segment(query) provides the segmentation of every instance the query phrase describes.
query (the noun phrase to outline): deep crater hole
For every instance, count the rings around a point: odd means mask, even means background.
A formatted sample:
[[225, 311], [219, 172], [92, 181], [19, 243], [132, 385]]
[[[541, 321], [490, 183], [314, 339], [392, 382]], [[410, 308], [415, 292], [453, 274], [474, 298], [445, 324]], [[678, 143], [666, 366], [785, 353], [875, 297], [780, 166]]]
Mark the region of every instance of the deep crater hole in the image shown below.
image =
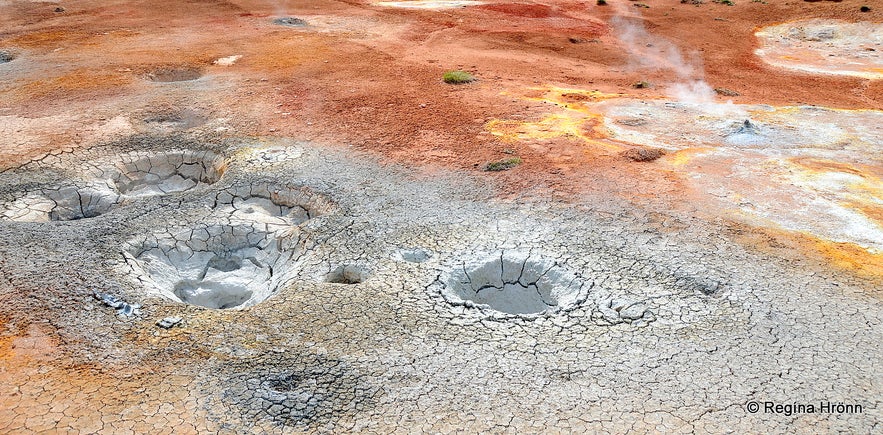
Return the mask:
[[213, 309], [223, 309], [252, 306], [270, 297], [283, 282], [290, 263], [291, 254], [279, 249], [275, 233], [262, 230], [259, 225], [204, 225], [172, 236], [150, 237], [128, 251], [133, 265], [156, 286], [161, 293], [174, 300]]

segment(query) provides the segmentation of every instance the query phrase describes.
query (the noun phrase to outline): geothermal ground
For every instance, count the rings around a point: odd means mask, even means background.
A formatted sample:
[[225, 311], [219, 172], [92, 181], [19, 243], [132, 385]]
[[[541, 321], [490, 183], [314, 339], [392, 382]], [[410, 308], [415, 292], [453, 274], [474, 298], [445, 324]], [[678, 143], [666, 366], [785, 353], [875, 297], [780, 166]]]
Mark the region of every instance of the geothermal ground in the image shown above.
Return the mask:
[[[693, 0], [500, 2], [496, 1], [0, 1], [0, 433], [109, 433], [511, 433], [881, 433], [883, 424], [883, 5], [876, 1]], [[476, 79], [464, 84], [445, 83], [444, 73], [467, 71]]]

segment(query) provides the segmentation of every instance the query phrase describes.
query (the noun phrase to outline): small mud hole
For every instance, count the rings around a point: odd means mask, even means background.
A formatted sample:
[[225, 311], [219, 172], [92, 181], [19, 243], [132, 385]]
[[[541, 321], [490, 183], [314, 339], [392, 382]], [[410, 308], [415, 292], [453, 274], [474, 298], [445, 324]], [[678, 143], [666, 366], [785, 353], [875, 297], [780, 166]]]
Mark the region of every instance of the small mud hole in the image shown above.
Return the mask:
[[402, 261], [412, 263], [422, 263], [428, 261], [432, 256], [432, 252], [418, 247], [412, 248], [405, 248], [397, 250], [393, 255], [393, 258], [398, 261]]
[[212, 184], [220, 178], [226, 168], [225, 161], [214, 153], [185, 151], [148, 155], [136, 156], [129, 160], [121, 162], [118, 166], [119, 173], [114, 180], [117, 190], [123, 194], [136, 197], [160, 195], [176, 192], [186, 191], [201, 185]]
[[225, 170], [226, 160], [210, 152], [177, 151], [157, 154], [141, 153], [125, 154], [117, 161], [88, 162], [74, 171], [83, 178], [65, 180], [43, 187], [23, 189], [7, 202], [0, 204], [0, 219], [27, 222], [65, 221], [90, 218], [107, 213], [116, 207], [138, 198], [179, 192], [216, 182]]
[[299, 18], [291, 17], [281, 17], [273, 20], [273, 23], [279, 25], [290, 27], [305, 27], [309, 24], [304, 20]]
[[171, 235], [167, 234], [151, 236], [130, 245], [125, 254], [127, 261], [143, 281], [150, 283], [165, 296], [178, 301], [207, 308], [222, 309], [252, 306], [270, 297], [287, 278], [292, 253], [280, 249], [276, 234], [260, 229], [258, 225], [220, 225], [202, 225]]
[[209, 398], [208, 411], [210, 418], [229, 423], [231, 416], [239, 416], [251, 426], [262, 420], [269, 421], [278, 426], [280, 430], [297, 428], [299, 433], [311, 427], [310, 433], [319, 428], [333, 432], [346, 432], [353, 427], [334, 426], [339, 422], [372, 408], [378, 389], [366, 382], [365, 377], [346, 362], [302, 351], [294, 351], [260, 356], [253, 358], [226, 362], [213, 373], [205, 375], [206, 389], [222, 388], [218, 396]]
[[11, 52], [4, 50], [0, 50], [0, 64], [11, 62], [14, 58], [14, 56]]
[[490, 310], [513, 315], [536, 315], [572, 309], [586, 300], [589, 285], [585, 284], [580, 276], [566, 269], [553, 260], [516, 252], [502, 252], [474, 262], [463, 264], [461, 269], [453, 271], [443, 283], [441, 294], [451, 304]]
[[146, 74], [146, 78], [151, 81], [156, 82], [163, 83], [187, 81], [195, 80], [201, 78], [204, 74], [202, 69], [198, 67], [182, 66], [178, 67], [170, 66], [168, 67], [160, 67]]
[[155, 127], [170, 129], [188, 129], [204, 125], [207, 121], [206, 117], [192, 110], [185, 109], [180, 111], [172, 111], [155, 113], [144, 118], [142, 122]]
[[347, 265], [340, 265], [329, 273], [326, 277], [325, 281], [330, 283], [343, 284], [357, 284], [366, 280], [370, 274], [363, 266], [349, 264]]

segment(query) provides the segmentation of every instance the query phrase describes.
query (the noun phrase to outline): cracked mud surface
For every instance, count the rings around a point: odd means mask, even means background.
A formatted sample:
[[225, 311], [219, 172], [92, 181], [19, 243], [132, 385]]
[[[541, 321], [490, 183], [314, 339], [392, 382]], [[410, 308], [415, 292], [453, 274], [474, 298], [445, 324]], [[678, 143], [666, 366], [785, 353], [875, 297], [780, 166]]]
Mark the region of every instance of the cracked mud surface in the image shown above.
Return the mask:
[[[812, 427], [835, 431], [872, 426], [880, 411], [869, 405], [864, 414], [782, 421], [778, 417], [744, 414], [745, 398], [780, 400], [837, 390], [837, 397], [874, 404], [880, 360], [868, 357], [880, 344], [881, 302], [862, 290], [862, 282], [816, 272], [812, 267], [746, 251], [713, 228], [697, 222], [685, 227], [678, 217], [626, 211], [610, 201], [583, 207], [545, 201], [502, 202], [467, 177], [414, 178], [405, 168], [349, 158], [331, 150], [292, 149], [298, 157], [278, 164], [259, 158], [265, 149], [233, 144], [224, 179], [203, 189], [143, 198], [139, 207], [126, 206], [89, 220], [58, 225], [9, 222], [0, 227], [4, 283], [19, 289], [45, 288], [36, 299], [5, 291], [2, 301], [25, 313], [56, 302], [44, 324], [21, 314], [7, 318], [4, 385], [38, 375], [13, 362], [61, 353], [57, 339], [65, 343], [63, 358], [44, 363], [54, 368], [40, 386], [89, 363], [89, 390], [114, 397], [111, 407], [82, 409], [59, 405], [46, 418], [80, 430], [110, 431], [147, 422], [197, 430], [302, 431], [385, 431], [404, 424], [432, 431], [459, 428], [478, 431], [520, 430], [683, 431], [715, 432], [729, 428], [747, 432]], [[288, 274], [275, 291], [252, 290], [272, 295], [262, 302], [252, 298], [234, 310], [207, 309], [177, 302], [180, 294], [141, 283], [123, 255], [133, 238], [191, 249], [194, 273], [222, 277], [248, 266], [248, 279], [262, 279], [260, 264], [274, 264], [274, 276]], [[545, 293], [539, 301], [556, 303], [560, 309], [524, 315], [489, 299], [454, 305], [439, 293], [439, 279], [462, 285], [456, 296], [465, 300], [473, 286], [520, 283]], [[7, 431], [39, 427], [30, 415], [39, 414], [40, 400], [58, 401], [83, 386], [58, 384], [3, 396]], [[91, 288], [103, 288], [142, 306], [142, 316], [125, 319], [91, 301]], [[368, 271], [372, 274], [345, 286], [315, 277]], [[153, 323], [173, 315], [185, 322], [166, 331]], [[173, 249], [152, 249], [160, 263], [180, 254]], [[55, 274], [36, 273], [44, 267], [66, 272], [63, 286]], [[104, 424], [102, 416], [124, 408], [131, 410]], [[28, 351], [33, 340], [47, 341], [48, 350]], [[269, 181], [285, 174], [296, 174], [288, 185]], [[291, 257], [284, 268], [267, 256]], [[827, 343], [866, 352], [836, 352]], [[172, 397], [185, 407], [166, 407]], [[118, 385], [111, 394], [101, 384]], [[94, 332], [80, 334], [83, 324]]]
[[[701, 49], [707, 82], [740, 93], [697, 107], [666, 96], [671, 69], [635, 69], [614, 22], [621, 5], [595, 6], [594, 2], [506, 3], [455, 1], [379, 2], [303, 2], [274, 8], [265, 2], [185, 2], [160, 0], [149, 10], [126, 0], [110, 3], [84, 0], [57, 14], [47, 2], [0, 2], [0, 50], [16, 55], [0, 69], [0, 433], [144, 433], [879, 433], [883, 419], [883, 333], [879, 129], [883, 99], [879, 80], [778, 67], [757, 56], [756, 30], [812, 19], [881, 21], [878, 9], [858, 16], [859, 1], [690, 5], [668, 0], [639, 11], [654, 44]], [[748, 401], [795, 403], [843, 402], [862, 405], [862, 413], [750, 413]], [[480, 80], [457, 88], [441, 81], [444, 70], [469, 69]], [[524, 164], [499, 174], [480, 171], [483, 164], [517, 156]], [[272, 23], [289, 15], [310, 24], [296, 29]], [[647, 149], [660, 155], [631, 159], [626, 151]], [[660, 87], [635, 89], [632, 84], [646, 80]]]

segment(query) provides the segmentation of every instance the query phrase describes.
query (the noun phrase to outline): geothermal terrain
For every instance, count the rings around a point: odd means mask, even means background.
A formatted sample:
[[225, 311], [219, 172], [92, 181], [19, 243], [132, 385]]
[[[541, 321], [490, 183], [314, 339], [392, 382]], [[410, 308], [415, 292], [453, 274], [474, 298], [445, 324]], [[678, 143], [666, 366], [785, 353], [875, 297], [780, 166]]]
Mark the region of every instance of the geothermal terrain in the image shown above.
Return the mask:
[[[561, 1], [294, 1], [120, 0], [48, 1], [0, 0], [0, 433], [557, 433], [881, 433], [883, 427], [883, 5], [876, 1], [727, 0]], [[446, 83], [442, 76], [458, 69], [474, 76], [469, 83]]]

